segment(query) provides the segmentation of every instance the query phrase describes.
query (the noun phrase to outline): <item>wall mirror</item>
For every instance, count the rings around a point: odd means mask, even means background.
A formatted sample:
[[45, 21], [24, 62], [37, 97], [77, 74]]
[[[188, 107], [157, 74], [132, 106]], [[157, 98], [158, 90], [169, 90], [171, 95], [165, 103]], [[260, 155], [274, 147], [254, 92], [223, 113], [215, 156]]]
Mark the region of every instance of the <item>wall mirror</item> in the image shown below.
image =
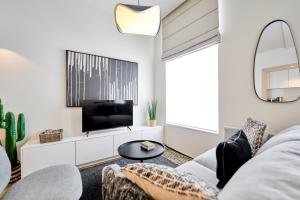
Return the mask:
[[297, 51], [289, 25], [285, 21], [277, 20], [270, 23], [262, 30], [256, 49], [254, 61], [254, 83], [256, 95], [261, 99], [265, 101], [281, 103], [295, 101], [300, 98], [300, 72]]

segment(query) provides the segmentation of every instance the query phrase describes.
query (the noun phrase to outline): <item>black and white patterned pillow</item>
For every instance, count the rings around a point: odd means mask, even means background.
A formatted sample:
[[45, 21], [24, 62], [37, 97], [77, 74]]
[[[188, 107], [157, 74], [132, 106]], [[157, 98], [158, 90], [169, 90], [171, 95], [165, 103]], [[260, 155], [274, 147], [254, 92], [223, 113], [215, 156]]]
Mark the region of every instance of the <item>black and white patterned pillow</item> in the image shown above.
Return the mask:
[[215, 187], [210, 185], [203, 180], [201, 180], [196, 177], [184, 172], [181, 172], [175, 169], [166, 166], [147, 163], [137, 163], [135, 164], [130, 164], [122, 168], [122, 171], [126, 177], [128, 179], [143, 189], [145, 193], [146, 193], [154, 199], [159, 200], [171, 199], [174, 200], [216, 200], [219, 190]]
[[102, 173], [102, 199], [105, 200], [117, 200], [115, 199], [124, 200], [153, 200], [149, 195], [145, 193], [142, 189], [135, 184], [128, 180], [125, 176], [121, 171], [121, 167], [119, 165], [113, 164], [114, 165], [109, 165], [103, 168]]
[[253, 118], [248, 118], [244, 126], [243, 130], [247, 138], [251, 148], [252, 154], [253, 157], [262, 145], [263, 143], [263, 138], [265, 130], [267, 126], [262, 122], [251, 119]]

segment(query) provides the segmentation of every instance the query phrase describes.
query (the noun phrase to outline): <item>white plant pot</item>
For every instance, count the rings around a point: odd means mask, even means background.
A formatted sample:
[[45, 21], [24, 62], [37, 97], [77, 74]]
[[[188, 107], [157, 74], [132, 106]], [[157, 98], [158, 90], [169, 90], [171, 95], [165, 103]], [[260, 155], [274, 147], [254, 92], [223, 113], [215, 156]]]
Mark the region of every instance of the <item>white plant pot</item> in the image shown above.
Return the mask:
[[0, 140], [3, 147], [5, 148], [5, 140], [6, 130], [2, 128], [0, 128]]

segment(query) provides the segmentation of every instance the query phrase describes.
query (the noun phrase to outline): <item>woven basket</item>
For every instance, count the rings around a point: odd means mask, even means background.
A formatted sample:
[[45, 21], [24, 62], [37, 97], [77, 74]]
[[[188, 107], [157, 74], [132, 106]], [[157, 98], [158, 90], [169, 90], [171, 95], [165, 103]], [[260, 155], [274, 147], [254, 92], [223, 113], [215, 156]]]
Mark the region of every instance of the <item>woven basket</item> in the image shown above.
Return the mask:
[[[44, 143], [60, 141], [62, 138], [63, 129], [56, 129], [58, 130], [48, 130], [39, 134], [40, 142], [40, 143]], [[50, 131], [50, 133], [48, 132]]]
[[9, 182], [9, 184], [13, 184], [14, 183], [21, 179], [21, 165], [19, 161], [18, 162], [16, 166], [12, 168], [11, 174], [11, 178]]

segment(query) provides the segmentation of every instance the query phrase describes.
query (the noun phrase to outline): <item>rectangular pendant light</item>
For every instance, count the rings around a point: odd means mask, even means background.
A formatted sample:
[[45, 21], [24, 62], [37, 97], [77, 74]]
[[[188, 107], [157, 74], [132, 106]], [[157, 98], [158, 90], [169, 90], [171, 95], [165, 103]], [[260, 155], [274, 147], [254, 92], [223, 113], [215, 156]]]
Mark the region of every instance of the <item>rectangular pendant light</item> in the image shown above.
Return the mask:
[[150, 6], [145, 6], [122, 4], [117, 4], [115, 8], [115, 19], [116, 25], [120, 33], [135, 34], [153, 36], [157, 35], [158, 32], [160, 27], [161, 19], [160, 8], [159, 6], [155, 6], [149, 7]]

